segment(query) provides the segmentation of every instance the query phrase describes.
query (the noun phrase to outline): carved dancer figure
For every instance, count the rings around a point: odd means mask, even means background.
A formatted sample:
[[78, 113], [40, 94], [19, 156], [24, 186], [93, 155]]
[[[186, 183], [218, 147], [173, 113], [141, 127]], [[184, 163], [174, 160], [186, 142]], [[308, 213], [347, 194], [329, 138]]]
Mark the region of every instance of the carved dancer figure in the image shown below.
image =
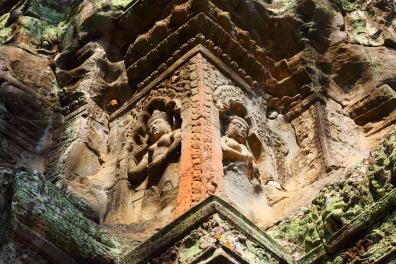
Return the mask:
[[227, 128], [225, 134], [221, 139], [221, 143], [223, 155], [223, 161], [226, 163], [235, 163], [235, 162], [244, 164], [247, 168], [246, 172], [249, 180], [255, 179], [259, 181], [259, 175], [256, 162], [251, 152], [248, 148], [246, 144], [246, 140], [248, 135], [249, 130], [249, 126], [247, 122], [242, 118], [238, 116], [230, 116], [227, 121], [228, 121]]
[[[168, 116], [165, 112], [155, 109], [147, 123], [148, 133], [148, 146], [147, 152], [137, 166], [133, 168], [129, 167], [128, 170], [128, 179], [133, 185], [137, 185], [144, 181], [147, 178], [154, 181], [159, 181], [161, 176], [160, 174], [165, 171], [168, 163], [173, 159], [179, 151], [181, 143], [181, 134], [179, 129], [172, 131]], [[157, 178], [151, 179], [153, 177]]]

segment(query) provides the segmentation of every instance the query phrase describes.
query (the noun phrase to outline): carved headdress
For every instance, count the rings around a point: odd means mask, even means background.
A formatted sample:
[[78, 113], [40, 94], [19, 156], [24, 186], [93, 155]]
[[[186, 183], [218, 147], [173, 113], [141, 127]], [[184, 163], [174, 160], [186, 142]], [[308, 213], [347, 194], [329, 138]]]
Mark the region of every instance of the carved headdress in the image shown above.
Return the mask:
[[235, 120], [235, 119], [239, 121], [247, 128], [249, 128], [249, 125], [247, 121], [243, 118], [236, 115], [232, 115], [227, 118], [227, 122], [229, 123], [233, 120]]
[[167, 113], [163, 111], [159, 110], [155, 109], [157, 110], [154, 110], [147, 122], [147, 126], [151, 126], [149, 125], [154, 121], [158, 119], [162, 119], [168, 122], [169, 122], [169, 119]]

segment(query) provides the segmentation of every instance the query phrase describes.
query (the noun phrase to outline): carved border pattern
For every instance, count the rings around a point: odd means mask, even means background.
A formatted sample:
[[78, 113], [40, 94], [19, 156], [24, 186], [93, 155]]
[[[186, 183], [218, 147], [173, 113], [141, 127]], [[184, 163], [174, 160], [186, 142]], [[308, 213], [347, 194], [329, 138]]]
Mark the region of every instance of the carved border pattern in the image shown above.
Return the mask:
[[217, 189], [219, 180], [217, 178], [222, 177], [222, 170], [217, 169], [222, 160], [216, 161], [213, 145], [214, 131], [212, 123], [213, 99], [213, 91], [210, 84], [210, 80], [208, 64], [200, 53], [191, 59], [192, 63], [189, 65], [190, 71], [190, 90], [191, 94], [190, 101], [190, 109], [184, 111], [190, 111], [191, 120], [184, 120], [182, 121], [191, 124], [182, 130], [182, 137], [184, 136], [186, 140], [182, 148], [181, 166], [179, 186], [178, 203], [175, 213], [176, 216], [180, 215], [191, 207], [199, 203], [204, 197], [215, 193]]
[[[253, 79], [250, 75], [258, 77], [264, 81], [271, 80], [270, 74], [263, 65], [259, 62], [244, 48], [210, 18], [203, 13], [199, 13], [176, 31], [172, 33], [155, 48], [149, 52], [146, 56], [138, 60], [128, 67], [128, 74], [130, 78], [138, 75], [140, 70], [146, 67], [151, 63], [160, 60], [157, 55], [169, 51], [175, 43], [180, 42], [179, 37], [187, 34], [196, 33], [196, 37], [191, 38], [179, 47], [168, 59], [152, 72], [152, 75], [155, 76], [159, 73], [166, 70], [168, 65], [175, 61], [181, 55], [195, 44], [199, 43], [203, 45], [207, 44], [207, 48], [211, 50], [233, 68], [243, 79], [247, 80], [249, 84], [253, 85]], [[141, 82], [138, 87], [143, 86], [150, 81], [149, 80]], [[218, 46], [227, 44], [226, 51], [223, 50]], [[238, 64], [235, 60], [239, 61], [245, 69], [240, 68]], [[225, 39], [217, 46], [218, 39]], [[208, 34], [208, 28], [214, 32]], [[254, 87], [259, 84], [254, 83]], [[153, 77], [148, 78], [153, 80]]]

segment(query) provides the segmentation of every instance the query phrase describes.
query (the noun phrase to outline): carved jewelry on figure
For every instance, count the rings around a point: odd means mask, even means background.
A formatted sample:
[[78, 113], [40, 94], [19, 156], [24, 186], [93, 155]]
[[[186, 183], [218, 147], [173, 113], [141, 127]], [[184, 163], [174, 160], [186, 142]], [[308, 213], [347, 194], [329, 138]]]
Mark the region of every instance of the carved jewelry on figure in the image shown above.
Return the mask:
[[129, 166], [128, 171], [128, 179], [133, 185], [137, 185], [144, 181], [147, 178], [159, 177], [151, 180], [159, 181], [160, 175], [166, 168], [167, 164], [173, 159], [175, 159], [180, 151], [181, 136], [180, 129], [172, 130], [170, 118], [166, 112], [159, 110], [154, 110], [147, 122], [148, 144], [147, 151], [137, 166], [133, 167]]

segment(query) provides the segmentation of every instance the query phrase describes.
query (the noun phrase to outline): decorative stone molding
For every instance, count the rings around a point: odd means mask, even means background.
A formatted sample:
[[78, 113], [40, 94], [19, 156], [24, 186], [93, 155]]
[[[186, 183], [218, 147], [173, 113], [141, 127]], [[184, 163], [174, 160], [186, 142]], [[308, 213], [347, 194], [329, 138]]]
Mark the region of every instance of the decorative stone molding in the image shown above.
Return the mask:
[[217, 256], [221, 255], [231, 263], [295, 263], [288, 254], [274, 241], [261, 231], [252, 223], [231, 206], [215, 196], [211, 196], [196, 206], [185, 213], [152, 237], [128, 253], [121, 259], [120, 263], [125, 264], [144, 263], [148, 262], [157, 263], [189, 263], [196, 262], [209, 263], [212, 255]]

